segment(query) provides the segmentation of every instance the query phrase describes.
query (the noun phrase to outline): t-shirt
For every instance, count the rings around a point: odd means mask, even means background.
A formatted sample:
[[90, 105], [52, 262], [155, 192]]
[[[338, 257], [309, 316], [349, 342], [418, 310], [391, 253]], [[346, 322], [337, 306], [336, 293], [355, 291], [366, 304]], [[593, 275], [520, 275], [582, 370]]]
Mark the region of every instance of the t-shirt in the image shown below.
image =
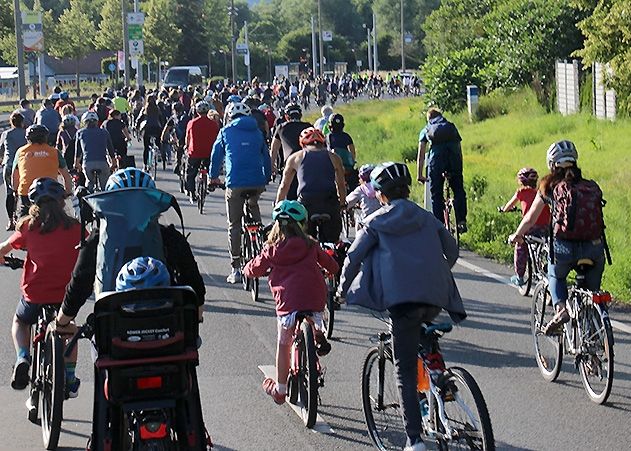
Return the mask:
[[14, 128], [4, 131], [0, 137], [0, 153], [2, 156], [2, 164], [9, 168], [13, 166], [14, 157], [18, 149], [27, 144], [24, 128]]
[[121, 119], [108, 119], [103, 123], [102, 128], [106, 129], [109, 133], [113, 144], [115, 148], [126, 147], [126, 139], [123, 130], [125, 126]]
[[19, 168], [20, 178], [19, 185], [17, 191], [19, 195], [24, 196], [28, 195], [29, 188], [33, 181], [38, 178], [45, 177], [57, 179], [58, 169], [67, 167], [65, 160], [61, 154], [57, 149], [46, 144], [39, 144], [31, 143], [18, 149], [14, 161], [13, 168]]
[[107, 130], [92, 126], [89, 126], [78, 131], [76, 137], [76, 147], [75, 158], [82, 158], [84, 166], [86, 162], [105, 162], [107, 158], [106, 156], [108, 153], [110, 157], [114, 157], [114, 149], [111, 137]]
[[299, 142], [299, 137], [302, 131], [311, 126], [309, 123], [298, 121], [289, 121], [276, 128], [275, 138], [281, 140], [283, 155], [285, 161], [294, 153], [302, 149]]
[[[517, 190], [517, 198], [521, 204], [522, 215], [525, 216], [529, 210], [533, 203], [537, 195], [537, 189], [529, 187], [525, 187]], [[551, 218], [550, 210], [547, 204], [544, 208], [537, 219], [535, 226], [545, 226], [550, 224]]]
[[20, 230], [15, 231], [9, 239], [10, 245], [15, 249], [28, 249], [21, 281], [21, 290], [26, 301], [36, 304], [59, 303], [63, 300], [66, 286], [70, 280], [79, 252], [76, 246], [80, 243], [81, 231], [81, 225], [76, 223], [68, 229], [61, 227], [47, 234], [41, 234], [38, 229], [28, 230], [28, 225], [25, 223]]
[[329, 148], [341, 157], [342, 161], [345, 168], [353, 168], [355, 163], [351, 153], [348, 149], [348, 146], [353, 144], [353, 141], [350, 135], [344, 132], [331, 132], [327, 137]]
[[118, 96], [113, 99], [114, 108], [124, 114], [128, 112], [129, 110], [129, 103], [126, 98], [119, 96]]
[[198, 116], [198, 117], [189, 121], [187, 125], [187, 129], [186, 133], [188, 146], [187, 152], [189, 157], [194, 158], [206, 158], [210, 157], [213, 145], [219, 133], [219, 127], [216, 122], [210, 119], [206, 116]]

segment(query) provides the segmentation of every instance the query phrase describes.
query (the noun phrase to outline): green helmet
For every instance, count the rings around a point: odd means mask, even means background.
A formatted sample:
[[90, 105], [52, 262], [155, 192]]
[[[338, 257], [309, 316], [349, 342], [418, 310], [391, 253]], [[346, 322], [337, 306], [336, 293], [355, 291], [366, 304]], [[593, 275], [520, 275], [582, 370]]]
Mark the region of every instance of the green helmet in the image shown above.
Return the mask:
[[300, 202], [291, 200], [282, 200], [275, 206], [272, 213], [272, 217], [274, 221], [281, 219], [290, 219], [295, 221], [301, 223], [305, 221], [307, 217], [307, 210]]

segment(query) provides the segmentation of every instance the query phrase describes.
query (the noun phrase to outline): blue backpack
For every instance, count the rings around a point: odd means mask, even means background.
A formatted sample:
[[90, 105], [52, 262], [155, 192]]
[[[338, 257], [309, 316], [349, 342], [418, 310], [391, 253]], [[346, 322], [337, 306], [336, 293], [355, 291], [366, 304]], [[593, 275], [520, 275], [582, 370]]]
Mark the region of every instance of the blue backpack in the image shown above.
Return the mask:
[[186, 135], [187, 124], [190, 120], [190, 116], [186, 113], [183, 113], [175, 118], [176, 123], [175, 124], [175, 133], [177, 138], [180, 142], [184, 142]]

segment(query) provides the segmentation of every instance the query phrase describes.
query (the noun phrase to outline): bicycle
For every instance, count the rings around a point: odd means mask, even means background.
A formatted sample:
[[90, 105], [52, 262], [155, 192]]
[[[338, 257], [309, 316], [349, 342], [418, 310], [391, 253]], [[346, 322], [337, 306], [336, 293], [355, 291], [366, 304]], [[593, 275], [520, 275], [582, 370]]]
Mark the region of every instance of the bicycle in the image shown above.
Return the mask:
[[291, 350], [291, 363], [288, 381], [288, 394], [289, 402], [301, 407], [301, 415], [306, 428], [312, 428], [315, 424], [317, 416], [319, 388], [324, 386], [324, 371], [320, 364], [316, 351], [316, 346], [312, 312], [298, 312], [296, 316], [295, 335]]
[[150, 147], [147, 158], [147, 171], [152, 177], [154, 181], [157, 181], [157, 162], [159, 149], [156, 143], [156, 137], [151, 137], [150, 142]]
[[441, 175], [444, 177], [444, 200], [443, 221], [446, 228], [454, 238], [459, 247], [459, 238], [460, 238], [455, 214], [453, 190], [452, 190], [449, 182], [451, 177], [446, 172]]
[[[244, 214], [242, 218], [241, 237], [241, 271], [242, 275], [246, 264], [261, 252], [263, 245], [262, 231], [263, 227], [261, 222], [254, 219], [249, 203], [250, 197], [258, 194], [258, 191], [247, 191], [242, 194], [244, 201]], [[242, 277], [243, 290], [250, 291], [253, 302], [259, 302], [259, 278], [255, 278], [251, 279], [246, 277]]]
[[197, 204], [198, 210], [200, 214], [204, 214], [204, 205], [205, 201], [208, 191], [208, 169], [206, 163], [202, 162], [199, 167], [199, 168], [195, 183], [195, 195], [197, 200]]
[[357, 207], [350, 208], [346, 208], [342, 210], [342, 231], [345, 238], [349, 239], [351, 230], [356, 227], [356, 223], [355, 210], [357, 210]]
[[[459, 367], [446, 368], [438, 344], [439, 338], [452, 330], [452, 324], [426, 324], [422, 331], [425, 341], [430, 343], [428, 350], [419, 345], [418, 377], [417, 386], [422, 417], [422, 438], [427, 441], [434, 441], [440, 450], [462, 447], [466, 449], [487, 450], [495, 450], [495, 444], [492, 426], [487, 406], [481, 391], [472, 375], [464, 369]], [[363, 410], [369, 434], [375, 446], [380, 450], [403, 449], [406, 443], [405, 433], [394, 372], [393, 354], [391, 336], [391, 332], [381, 332], [377, 338], [377, 345], [369, 350], [363, 364], [361, 377]]]
[[575, 270], [576, 274], [575, 283], [568, 287], [568, 297], [566, 308], [570, 316], [570, 321], [564, 324], [562, 330], [555, 332], [548, 331], [546, 326], [555, 314], [551, 301], [547, 280], [543, 280], [538, 283], [533, 294], [531, 316], [531, 330], [533, 337], [535, 356], [540, 371], [545, 381], [554, 382], [560, 373], [563, 354], [574, 356], [574, 363], [581, 376], [584, 387], [590, 399], [597, 404], [605, 403], [611, 391], [614, 375], [614, 339], [607, 305], [611, 300], [611, 294], [605, 291], [591, 291], [585, 287], [585, 274], [594, 263], [588, 259], [578, 260]]
[[[59, 304], [45, 304], [38, 315], [38, 319], [32, 329], [33, 357], [31, 367], [29, 398], [26, 403], [28, 411], [28, 419], [33, 423], [38, 424], [40, 402], [41, 400], [41, 420], [42, 438], [44, 446], [47, 450], [53, 450], [57, 448], [59, 440], [63, 415], [63, 402], [66, 397], [65, 382], [64, 343], [61, 337], [48, 326], [55, 321]], [[24, 260], [10, 256], [5, 256], [5, 265], [13, 269], [23, 268]]]
[[532, 288], [542, 281], [547, 281], [547, 266], [549, 254], [549, 244], [547, 238], [526, 234], [524, 240], [528, 249], [528, 257], [526, 271], [524, 277], [525, 284], [518, 287], [519, 293], [523, 296], [528, 296]]
[[179, 162], [179, 166], [177, 168], [177, 172], [179, 183], [180, 192], [183, 194], [186, 192], [186, 169], [188, 158], [188, 154], [185, 152], [181, 152], [182, 154]]

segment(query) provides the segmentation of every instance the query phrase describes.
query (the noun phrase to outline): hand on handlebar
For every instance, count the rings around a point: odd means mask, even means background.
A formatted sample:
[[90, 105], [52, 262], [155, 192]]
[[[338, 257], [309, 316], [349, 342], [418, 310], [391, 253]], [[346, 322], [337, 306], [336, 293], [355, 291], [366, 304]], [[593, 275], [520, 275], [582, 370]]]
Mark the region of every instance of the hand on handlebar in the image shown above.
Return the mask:
[[62, 325], [60, 321], [57, 319], [51, 323], [49, 327], [54, 331], [63, 336], [71, 336], [76, 335], [78, 328], [74, 322], [75, 321], [71, 321]]
[[423, 176], [419, 176], [418, 175], [417, 180], [419, 183], [423, 183], [423, 184], [427, 182], [428, 180], [428, 178]]
[[518, 234], [514, 233], [515, 234], [511, 234], [508, 238], [508, 243], [512, 245], [517, 244], [522, 244], [524, 243], [524, 239], [523, 235]]

